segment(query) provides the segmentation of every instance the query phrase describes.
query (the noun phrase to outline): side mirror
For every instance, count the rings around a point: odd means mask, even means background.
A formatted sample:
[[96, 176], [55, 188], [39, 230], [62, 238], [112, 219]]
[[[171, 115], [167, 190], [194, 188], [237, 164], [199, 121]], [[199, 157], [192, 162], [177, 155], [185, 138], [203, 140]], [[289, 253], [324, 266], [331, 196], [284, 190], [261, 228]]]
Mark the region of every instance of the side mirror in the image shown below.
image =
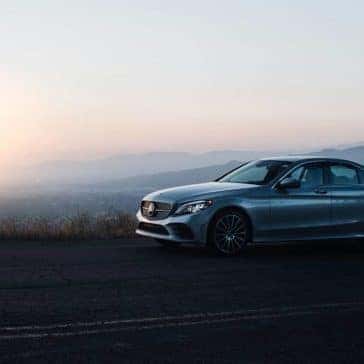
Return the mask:
[[286, 177], [288, 178], [285, 178], [281, 181], [278, 183], [277, 188], [280, 189], [292, 189], [299, 188], [301, 184], [299, 183], [301, 182], [296, 179], [291, 177]]

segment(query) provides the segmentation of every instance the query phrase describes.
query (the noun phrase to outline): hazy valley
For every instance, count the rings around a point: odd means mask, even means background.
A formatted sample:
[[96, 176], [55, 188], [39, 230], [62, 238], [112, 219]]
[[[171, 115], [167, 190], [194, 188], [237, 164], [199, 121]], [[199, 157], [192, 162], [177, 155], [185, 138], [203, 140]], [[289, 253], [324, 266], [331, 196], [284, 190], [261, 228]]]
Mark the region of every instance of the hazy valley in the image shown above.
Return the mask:
[[[95, 161], [79, 162], [69, 162], [65, 161], [51, 162], [33, 167], [25, 171], [26, 183], [19, 183], [3, 189], [0, 197], [1, 203], [0, 218], [11, 217], [44, 216], [54, 218], [61, 216], [77, 214], [81, 211], [86, 211], [93, 215], [105, 214], [111, 211], [124, 211], [132, 214], [136, 211], [139, 201], [146, 193], [156, 190], [180, 185], [205, 182], [213, 180], [244, 162], [257, 158], [273, 155], [269, 152], [227, 151], [200, 154], [182, 153], [151, 153], [143, 155], [128, 155]], [[310, 153], [308, 154], [350, 159], [360, 163], [364, 163], [364, 146], [356, 146], [351, 148], [337, 149], [333, 148]]]

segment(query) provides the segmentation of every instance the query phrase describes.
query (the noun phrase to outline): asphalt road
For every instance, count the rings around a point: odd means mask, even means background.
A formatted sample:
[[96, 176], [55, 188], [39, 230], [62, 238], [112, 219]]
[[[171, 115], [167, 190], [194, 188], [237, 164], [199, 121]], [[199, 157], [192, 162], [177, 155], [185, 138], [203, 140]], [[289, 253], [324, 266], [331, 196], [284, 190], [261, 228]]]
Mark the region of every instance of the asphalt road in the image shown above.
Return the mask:
[[364, 362], [364, 249], [357, 243], [341, 242], [333, 244], [319, 243], [250, 247], [245, 256], [234, 258], [220, 258], [195, 248], [164, 249], [147, 240], [85, 243], [0, 243], [0, 363], [110, 363], [188, 362], [207, 363], [359, 363]]

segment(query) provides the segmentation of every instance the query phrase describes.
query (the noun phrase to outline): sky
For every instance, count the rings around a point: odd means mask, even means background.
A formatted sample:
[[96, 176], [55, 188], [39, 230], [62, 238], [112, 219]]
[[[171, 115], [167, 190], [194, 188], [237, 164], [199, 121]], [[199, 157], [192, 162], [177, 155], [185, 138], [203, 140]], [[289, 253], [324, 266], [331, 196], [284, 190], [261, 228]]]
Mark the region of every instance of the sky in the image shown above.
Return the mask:
[[82, 159], [99, 158], [117, 153], [140, 153], [152, 151], [188, 151], [195, 152], [224, 149], [302, 149], [364, 141], [364, 4], [361, 0], [250, 1], [180, 0], [155, 1], [149, 0], [58, 0], [0, 0], [0, 166], [27, 165], [54, 159]]

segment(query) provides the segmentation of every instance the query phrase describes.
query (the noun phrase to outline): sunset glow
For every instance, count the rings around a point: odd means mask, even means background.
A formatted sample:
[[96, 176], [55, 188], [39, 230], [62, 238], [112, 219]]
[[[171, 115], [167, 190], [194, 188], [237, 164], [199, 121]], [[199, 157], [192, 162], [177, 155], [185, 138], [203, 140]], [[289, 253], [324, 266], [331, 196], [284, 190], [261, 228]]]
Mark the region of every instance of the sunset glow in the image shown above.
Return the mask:
[[52, 159], [77, 159], [98, 158], [116, 153], [156, 151], [203, 151], [217, 149], [312, 149], [364, 140], [364, 27], [361, 16], [364, 10], [363, 2], [309, 1], [293, 6], [292, 2], [280, 0], [274, 3], [231, 1], [221, 10], [221, 2], [207, 1], [130, 2], [124, 1], [79, 1], [53, 3], [38, 1], [29, 4], [19, 1], [10, 2], [2, 8], [0, 27], [2, 51], [0, 66], [0, 130], [2, 138], [0, 163], [3, 167], [36, 163]]

